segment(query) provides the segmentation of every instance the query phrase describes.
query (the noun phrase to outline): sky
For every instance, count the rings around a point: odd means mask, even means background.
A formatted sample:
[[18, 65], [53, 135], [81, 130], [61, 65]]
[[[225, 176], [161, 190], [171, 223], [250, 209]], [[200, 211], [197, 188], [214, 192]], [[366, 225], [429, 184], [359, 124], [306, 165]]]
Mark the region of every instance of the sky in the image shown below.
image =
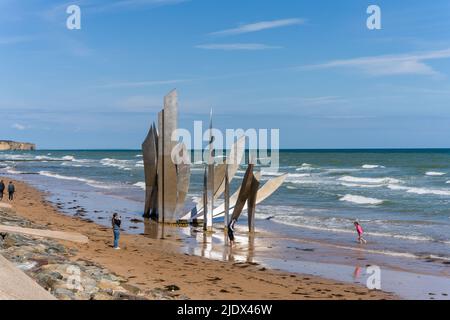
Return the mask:
[[[179, 126], [191, 130], [195, 120], [207, 122], [212, 107], [215, 127], [222, 130], [239, 128], [280, 129], [280, 148], [450, 148], [450, 1], [354, 0], [337, 1], [317, 0], [87, 0], [80, 1], [30, 0], [0, 0], [0, 139], [34, 142], [41, 149], [138, 149], [162, 105], [164, 95], [176, 87], [179, 95]], [[74, 4], [81, 8], [81, 30], [70, 30], [66, 27], [67, 7]], [[378, 5], [381, 10], [381, 30], [369, 30], [366, 26], [368, 5]]]

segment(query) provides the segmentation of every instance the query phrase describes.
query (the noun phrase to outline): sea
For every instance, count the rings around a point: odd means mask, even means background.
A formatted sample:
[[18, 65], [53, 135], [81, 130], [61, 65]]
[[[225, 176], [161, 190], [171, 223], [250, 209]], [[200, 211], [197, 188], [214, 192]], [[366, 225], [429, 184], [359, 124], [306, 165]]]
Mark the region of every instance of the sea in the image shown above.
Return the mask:
[[[431, 273], [448, 275], [450, 263], [450, 149], [381, 150], [280, 150], [278, 172], [257, 166], [256, 170], [262, 170], [261, 185], [276, 176], [287, 173], [286, 181], [273, 195], [257, 206], [256, 214], [257, 220], [256, 227], [290, 239], [304, 239], [338, 248], [354, 248], [374, 254], [424, 263], [428, 262], [427, 267], [417, 267], [430, 273], [430, 265], [436, 266]], [[145, 226], [139, 222], [142, 218], [145, 186], [142, 155], [140, 150], [41, 150], [37, 151], [0, 151], [0, 175], [25, 181], [48, 193], [48, 199], [57, 205], [59, 209], [69, 215], [81, 215], [97, 223], [109, 225], [109, 218], [115, 211], [125, 217], [125, 229], [131, 233], [143, 233]], [[193, 164], [191, 182], [186, 207], [187, 212], [202, 196], [203, 163]], [[364, 248], [357, 244], [353, 221], [359, 221], [363, 228], [368, 245]], [[241, 166], [232, 182], [231, 191], [237, 189], [245, 173], [245, 167]], [[245, 230], [246, 222], [245, 215], [238, 223]]]

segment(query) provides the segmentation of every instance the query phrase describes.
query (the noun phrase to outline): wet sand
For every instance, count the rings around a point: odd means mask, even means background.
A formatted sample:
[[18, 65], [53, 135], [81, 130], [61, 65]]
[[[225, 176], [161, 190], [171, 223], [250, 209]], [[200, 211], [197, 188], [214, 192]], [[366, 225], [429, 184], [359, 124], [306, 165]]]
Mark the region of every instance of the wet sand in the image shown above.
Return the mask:
[[47, 226], [50, 230], [80, 233], [90, 238], [88, 245], [59, 241], [67, 247], [77, 249], [77, 254], [72, 258], [92, 261], [105, 267], [127, 280], [129, 284], [133, 285], [144, 291], [159, 288], [171, 287], [178, 290], [176, 292], [191, 299], [237, 299], [241, 300], [254, 299], [274, 300], [281, 299], [293, 300], [310, 299], [397, 299], [394, 295], [378, 291], [371, 291], [362, 286], [320, 278], [313, 276], [270, 270], [254, 262], [238, 261], [218, 261], [200, 257], [190, 253], [181, 253], [179, 247], [184, 240], [175, 235], [163, 238], [121, 233], [121, 250], [112, 250], [112, 231], [108, 228], [101, 226], [81, 217], [69, 217], [59, 212], [56, 205], [46, 201], [44, 194], [22, 182], [16, 182], [17, 192], [13, 207], [17, 214], [39, 224]]

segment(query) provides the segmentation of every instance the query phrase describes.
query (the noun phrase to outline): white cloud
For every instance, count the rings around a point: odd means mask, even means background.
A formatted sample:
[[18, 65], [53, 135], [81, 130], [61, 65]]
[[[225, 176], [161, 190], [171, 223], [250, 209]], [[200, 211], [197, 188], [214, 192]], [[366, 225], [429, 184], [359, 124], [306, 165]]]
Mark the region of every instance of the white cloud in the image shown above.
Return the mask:
[[275, 46], [271, 46], [263, 44], [251, 43], [233, 43], [231, 44], [211, 44], [197, 45], [196, 48], [211, 50], [225, 50], [229, 51], [236, 50], [258, 50], [279, 49], [283, 47]]
[[82, 14], [86, 12], [91, 13], [101, 13], [116, 9], [135, 9], [146, 6], [147, 7], [156, 7], [179, 4], [191, 0], [72, 0], [72, 1], [56, 5], [38, 14], [47, 19], [54, 20], [66, 15], [66, 8], [72, 4], [79, 5], [82, 10]]
[[325, 96], [307, 97], [285, 96], [279, 96], [281, 97], [276, 97], [259, 99], [255, 99], [250, 102], [245, 102], [249, 105], [260, 105], [277, 106], [277, 112], [283, 111], [287, 111], [292, 112], [293, 110], [317, 108], [332, 106], [335, 107], [346, 105], [348, 103], [348, 99], [342, 97], [336, 96]]
[[219, 36], [234, 35], [248, 33], [277, 28], [295, 25], [305, 24], [305, 19], [294, 18], [292, 19], [283, 19], [279, 20], [265, 21], [242, 25], [236, 28], [229, 29], [210, 33], [210, 35], [221, 35]]
[[169, 85], [174, 84], [191, 81], [190, 79], [175, 79], [171, 80], [163, 80], [149, 81], [131, 82], [127, 82], [113, 83], [96, 86], [99, 88], [126, 88], [145, 87], [154, 86], [165, 85]]
[[21, 131], [26, 129], [26, 127], [25, 126], [18, 123], [16, 123], [11, 126], [12, 128], [17, 130], [21, 130]]
[[340, 97], [334, 96], [324, 96], [320, 97], [304, 98], [297, 100], [300, 102], [304, 105], [311, 106], [317, 106], [335, 104], [340, 104], [345, 103], [348, 101], [345, 99]]
[[0, 45], [7, 45], [20, 43], [27, 42], [33, 40], [33, 38], [28, 36], [9, 36], [7, 37], [0, 37]]
[[[153, 112], [155, 113], [160, 111], [163, 107], [163, 95], [135, 95], [131, 96], [125, 97], [117, 101], [113, 105], [115, 109], [112, 110], [122, 112], [124, 111], [129, 112], [135, 112], [137, 113], [146, 112], [144, 113]], [[192, 99], [183, 98], [180, 102], [180, 107], [184, 110], [183, 114], [204, 114], [210, 111], [211, 105], [217, 104], [208, 99], [204, 100], [202, 99], [198, 99], [190, 100]]]
[[388, 75], [403, 75], [407, 74], [426, 75], [430, 75], [435, 76], [440, 74], [425, 62], [429, 60], [443, 59], [450, 58], [450, 49], [419, 53], [396, 55], [387, 55], [340, 60], [334, 60], [326, 63], [301, 67], [301, 69], [313, 69], [344, 68], [350, 68], [357, 69], [371, 75], [377, 76]]
[[78, 57], [88, 57], [94, 54], [94, 50], [93, 50], [87, 46], [84, 42], [77, 40], [68, 36], [65, 36], [60, 38], [61, 46], [68, 54]]
[[153, 96], [131, 96], [117, 102], [117, 106], [121, 109], [124, 109], [130, 111], [148, 111], [146, 112], [152, 111], [157, 112], [161, 110], [163, 105], [163, 101], [161, 97]]
[[122, 6], [124, 5], [128, 6], [147, 5], [164, 5], [177, 4], [179, 3], [189, 1], [187, 0], [123, 0], [121, 1], [117, 1], [113, 3], [115, 3]]
[[116, 8], [135, 8], [141, 6], [155, 6], [153, 7], [160, 6], [173, 5], [188, 1], [190, 0], [127, 0], [113, 1], [109, 0], [107, 1], [100, 1], [96, 8], [96, 9], [100, 10], [104, 10]]

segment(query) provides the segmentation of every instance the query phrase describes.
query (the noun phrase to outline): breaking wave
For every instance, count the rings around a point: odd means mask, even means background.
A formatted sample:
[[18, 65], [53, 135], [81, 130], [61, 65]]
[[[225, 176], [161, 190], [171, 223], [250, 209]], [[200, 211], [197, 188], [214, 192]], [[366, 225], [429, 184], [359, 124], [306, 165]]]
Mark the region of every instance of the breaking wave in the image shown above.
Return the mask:
[[6, 173], [11, 174], [24, 174], [24, 172], [19, 171], [14, 168], [8, 166], [4, 168], [2, 168], [3, 171], [4, 169]]
[[303, 163], [299, 168], [296, 168], [296, 171], [308, 171], [313, 169], [313, 166], [311, 164], [307, 163]]
[[426, 172], [425, 175], [430, 176], [442, 176], [447, 174], [443, 172], [438, 172], [428, 171], [430, 172]]
[[349, 176], [345, 176], [338, 179], [338, 180], [346, 182], [357, 183], [381, 184], [396, 184], [401, 183], [401, 180], [400, 180], [393, 178], [388, 177], [380, 178], [364, 178]]
[[382, 204], [385, 201], [383, 200], [378, 199], [374, 198], [371, 198], [360, 196], [348, 194], [339, 199], [341, 200], [340, 201], [352, 202], [353, 203], [359, 204], [378, 205]]
[[146, 189], [146, 185], [145, 182], [138, 182], [132, 185], [143, 189], [144, 190]]
[[[100, 164], [102, 164], [104, 166], [117, 168], [123, 170], [131, 170], [130, 165], [130, 164], [132, 161], [126, 160], [122, 160], [109, 158], [105, 158], [101, 160], [100, 159]], [[136, 163], [133, 161], [134, 166]]]
[[401, 186], [393, 184], [392, 185], [388, 185], [388, 188], [392, 190], [399, 190], [404, 191], [408, 193], [412, 193], [422, 195], [430, 194], [434, 195], [445, 196], [450, 196], [450, 190], [434, 189], [427, 188], [411, 187]]
[[110, 189], [114, 187], [110, 185], [101, 184], [103, 183], [94, 180], [77, 177], [70, 176], [66, 176], [46, 171], [39, 171], [38, 174], [44, 176], [52, 178], [61, 180], [76, 181], [82, 182], [87, 184], [95, 188], [108, 189]]
[[379, 165], [375, 165], [365, 164], [361, 167], [364, 169], [373, 169], [380, 168], [384, 168], [386, 167]]

